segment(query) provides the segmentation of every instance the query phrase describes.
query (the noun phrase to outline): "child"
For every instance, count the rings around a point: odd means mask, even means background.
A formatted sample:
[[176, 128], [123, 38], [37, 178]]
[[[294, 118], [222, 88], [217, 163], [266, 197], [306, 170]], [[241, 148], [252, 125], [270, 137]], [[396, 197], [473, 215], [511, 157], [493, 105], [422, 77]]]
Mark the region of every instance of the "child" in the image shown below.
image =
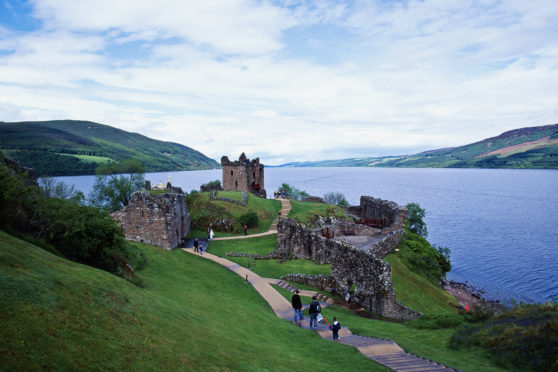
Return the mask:
[[330, 327], [330, 328], [332, 331], [333, 336], [333, 340], [336, 341], [340, 338], [339, 337], [338, 333], [341, 328], [341, 326], [336, 317], [333, 318], [333, 323]]

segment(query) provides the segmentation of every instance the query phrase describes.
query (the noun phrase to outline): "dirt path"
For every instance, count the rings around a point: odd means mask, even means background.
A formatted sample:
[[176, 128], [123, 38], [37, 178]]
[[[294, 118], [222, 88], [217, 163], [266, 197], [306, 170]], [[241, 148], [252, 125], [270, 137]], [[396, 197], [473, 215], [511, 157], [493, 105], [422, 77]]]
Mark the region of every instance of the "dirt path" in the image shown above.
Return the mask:
[[[340, 338], [338, 342], [355, 347], [364, 355], [380, 364], [396, 371], [449, 371], [453, 369], [429, 360], [407, 353], [393, 341], [355, 335], [347, 328], [343, 327], [339, 332]], [[281, 280], [263, 278], [249, 270], [227, 259], [206, 252], [202, 254], [196, 252], [191, 248], [181, 248], [186, 252], [208, 259], [225, 267], [239, 275], [252, 285], [268, 303], [277, 316], [282, 319], [292, 320], [293, 312], [290, 302], [276, 290], [271, 285], [278, 284]], [[318, 328], [314, 329], [323, 339], [332, 340], [332, 333], [326, 325], [318, 323]], [[305, 320], [302, 328], [310, 329]], [[323, 306], [328, 306], [328, 303], [323, 303]], [[243, 236], [238, 238], [247, 238]]]

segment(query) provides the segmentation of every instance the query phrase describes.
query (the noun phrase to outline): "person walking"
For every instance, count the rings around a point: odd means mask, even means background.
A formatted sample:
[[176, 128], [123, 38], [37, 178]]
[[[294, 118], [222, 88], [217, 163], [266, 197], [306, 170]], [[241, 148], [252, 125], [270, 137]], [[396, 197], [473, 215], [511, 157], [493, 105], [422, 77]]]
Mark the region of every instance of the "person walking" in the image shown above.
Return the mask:
[[309, 307], [310, 321], [309, 327], [312, 328], [312, 324], [314, 324], [314, 328], [317, 328], [317, 317], [318, 315], [321, 311], [321, 307], [318, 301], [316, 301], [316, 297], [315, 294], [312, 298], [312, 302], [311, 302]]
[[194, 252], [199, 252], [199, 243], [198, 238], [195, 238], [194, 241], [193, 245], [194, 249]]
[[244, 234], [246, 237], [247, 233], [247, 225], [244, 225], [243, 228]]
[[333, 339], [334, 341], [338, 341], [339, 337], [338, 333], [341, 328], [341, 326], [339, 322], [336, 317], [335, 318], [334, 316], [332, 326], [331, 324], [330, 328], [332, 332]]
[[213, 240], [214, 234], [213, 230], [211, 228], [209, 231], [209, 240]]
[[302, 306], [301, 299], [299, 294], [299, 290], [297, 289], [292, 297], [292, 306], [294, 310], [294, 321], [295, 325], [301, 326], [301, 322], [303, 318], [302, 311]]

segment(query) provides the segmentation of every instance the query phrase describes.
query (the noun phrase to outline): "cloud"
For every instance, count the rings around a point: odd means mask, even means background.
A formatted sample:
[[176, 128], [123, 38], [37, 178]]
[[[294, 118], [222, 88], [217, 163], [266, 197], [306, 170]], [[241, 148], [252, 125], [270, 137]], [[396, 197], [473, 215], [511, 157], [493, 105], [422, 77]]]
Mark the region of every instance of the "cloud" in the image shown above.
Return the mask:
[[35, 0], [33, 14], [43, 25], [30, 32], [17, 32], [5, 27], [0, 29], [0, 120], [42, 120], [67, 118], [96, 121], [157, 138], [182, 143], [217, 159], [222, 155], [236, 156], [244, 151], [252, 157], [267, 155], [266, 164], [295, 160], [314, 160], [371, 155], [394, 155], [473, 142], [521, 126], [549, 124], [557, 121], [558, 73], [558, 27], [554, 21], [558, 15], [558, 4], [554, 1], [527, 2], [509, 1], [478, 1], [473, 3], [426, 1], [384, 2], [279, 1], [163, 2]]

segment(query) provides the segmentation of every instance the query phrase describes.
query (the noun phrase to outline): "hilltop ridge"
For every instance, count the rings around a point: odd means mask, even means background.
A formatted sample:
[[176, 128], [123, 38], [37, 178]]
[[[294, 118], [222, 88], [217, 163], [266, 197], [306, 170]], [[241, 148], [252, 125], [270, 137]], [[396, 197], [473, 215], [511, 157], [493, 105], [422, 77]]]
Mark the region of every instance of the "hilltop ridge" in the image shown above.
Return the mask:
[[137, 133], [132, 133], [106, 125], [88, 121], [66, 120], [48, 121], [0, 122], [0, 150], [9, 158], [28, 168], [33, 168], [39, 176], [94, 174], [97, 165], [111, 161], [117, 162], [132, 158], [140, 160], [148, 172], [190, 170], [219, 168], [220, 166], [216, 161], [189, 147], [176, 143], [156, 140]]
[[331, 160], [288, 163], [281, 166], [300, 167], [404, 167], [463, 168], [523, 168], [558, 169], [558, 124], [521, 128], [507, 131], [497, 136], [492, 137], [473, 143], [457, 147], [452, 147], [430, 150], [411, 155], [386, 156], [378, 157], [365, 157]]

